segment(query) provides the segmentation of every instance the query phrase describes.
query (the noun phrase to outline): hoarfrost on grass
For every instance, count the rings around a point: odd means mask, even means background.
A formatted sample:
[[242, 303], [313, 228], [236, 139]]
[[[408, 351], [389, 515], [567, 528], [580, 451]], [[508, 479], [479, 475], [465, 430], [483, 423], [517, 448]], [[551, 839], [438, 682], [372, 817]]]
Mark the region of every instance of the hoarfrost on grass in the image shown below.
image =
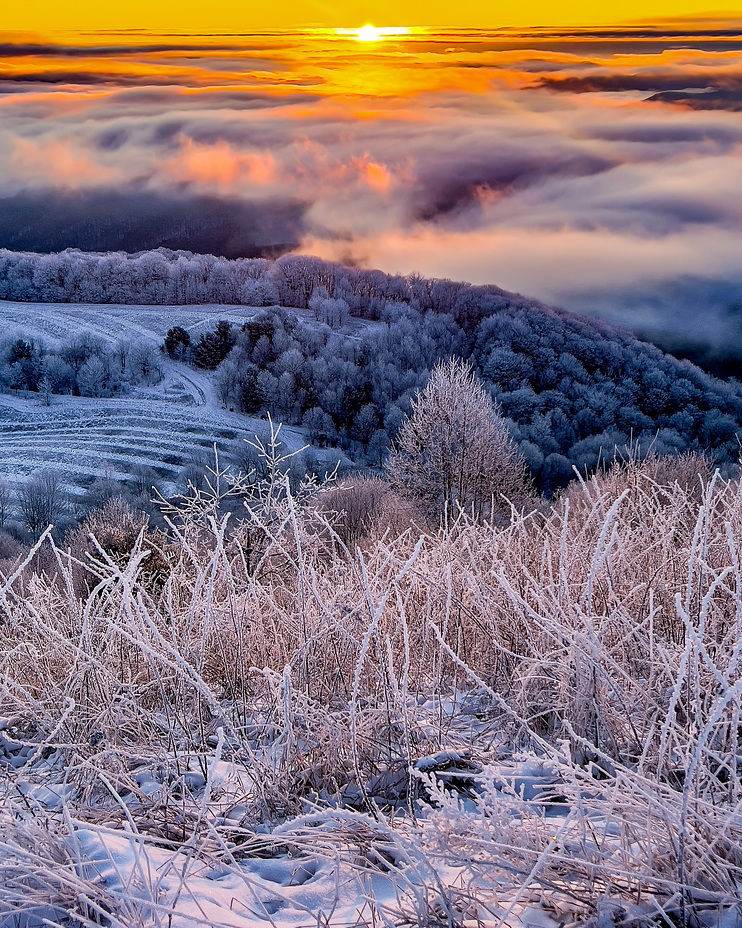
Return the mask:
[[144, 571], [148, 541], [142, 532], [124, 562], [98, 546], [88, 593], [75, 592], [76, 557], [42, 536], [56, 569], [35, 574], [32, 552], [0, 586], [1, 789], [0, 924], [127, 925], [534, 925], [648, 921], [727, 926], [738, 917], [742, 831], [739, 742], [742, 639], [742, 492], [739, 483], [690, 473], [694, 461], [629, 463], [571, 489], [550, 509], [513, 514], [509, 526], [460, 520], [433, 534], [372, 534], [353, 552], [343, 545], [311, 487], [298, 505], [279, 456], [244, 519], [221, 518], [208, 495], [200, 492], [167, 508], [173, 534], [157, 574]]

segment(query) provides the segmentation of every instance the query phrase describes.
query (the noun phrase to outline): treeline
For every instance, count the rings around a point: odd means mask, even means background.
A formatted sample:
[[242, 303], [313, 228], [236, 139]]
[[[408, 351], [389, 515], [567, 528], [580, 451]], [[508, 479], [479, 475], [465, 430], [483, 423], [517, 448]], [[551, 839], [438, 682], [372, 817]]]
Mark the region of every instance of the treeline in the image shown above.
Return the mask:
[[216, 371], [217, 392], [224, 405], [250, 415], [270, 411], [275, 418], [304, 427], [312, 444], [339, 444], [357, 461], [379, 467], [411, 406], [412, 396], [424, 386], [435, 363], [453, 356], [468, 358], [503, 412], [540, 490], [548, 493], [574, 478], [573, 466], [584, 472], [619, 455], [634, 456], [638, 453], [679, 454], [688, 451], [709, 452], [718, 465], [737, 461], [739, 453], [738, 433], [742, 432], [742, 391], [739, 384], [723, 382], [628, 335], [604, 330], [590, 322], [543, 310], [507, 307], [486, 317], [473, 329], [465, 328], [448, 315], [416, 310], [406, 304], [386, 303], [379, 323], [354, 336], [303, 320], [282, 307], [258, 312], [239, 329], [223, 321], [184, 351], [182, 339], [171, 350]]
[[68, 250], [54, 255], [0, 250], [0, 299], [33, 302], [112, 303], [152, 305], [221, 304], [258, 306], [281, 305], [301, 309], [312, 308], [318, 321], [337, 327], [347, 314], [377, 320], [388, 302], [404, 303], [420, 311], [430, 310], [451, 315], [469, 329], [485, 316], [505, 306], [532, 306], [534, 302], [491, 286], [476, 287], [447, 280], [431, 280], [415, 276], [387, 275], [380, 271], [351, 268], [302, 255], [286, 255], [273, 262], [261, 258], [233, 260], [162, 248], [133, 255], [120, 252], [99, 254]]
[[73, 395], [89, 397], [109, 397], [124, 392], [130, 384], [158, 382], [162, 376], [160, 354], [152, 344], [143, 341], [131, 343], [123, 341], [112, 347], [88, 334], [83, 333], [55, 347], [22, 334], [0, 340], [0, 392], [23, 390], [44, 394]]

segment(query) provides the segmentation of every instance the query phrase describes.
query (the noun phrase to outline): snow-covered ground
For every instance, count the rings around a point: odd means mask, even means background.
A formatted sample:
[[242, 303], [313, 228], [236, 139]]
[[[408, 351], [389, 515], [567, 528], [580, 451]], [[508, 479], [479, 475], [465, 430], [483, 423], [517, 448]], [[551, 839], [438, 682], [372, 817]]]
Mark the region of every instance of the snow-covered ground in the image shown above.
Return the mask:
[[[242, 438], [254, 434], [245, 419], [207, 406], [186, 406], [176, 398], [169, 401], [156, 394], [138, 392], [124, 399], [91, 399], [53, 396], [49, 408], [39, 401], [0, 395], [0, 473], [11, 484], [44, 467], [61, 471], [71, 491], [80, 491], [95, 478], [105, 476], [124, 481], [138, 464], [151, 467], [170, 489], [182, 468], [189, 463], [199, 464], [209, 459], [214, 442], [228, 452]], [[189, 398], [192, 393], [183, 385], [182, 397]], [[176, 389], [179, 382], [175, 377], [170, 384]]]
[[[0, 315], [8, 335], [15, 331], [49, 341], [61, 341], [85, 332], [110, 344], [115, 344], [121, 340], [153, 340], [160, 344], [165, 333], [173, 326], [181, 326], [196, 336], [222, 319], [239, 326], [261, 310], [253, 307], [217, 304], [163, 306], [118, 304], [43, 304], [0, 301]], [[378, 323], [352, 317], [343, 327], [343, 332], [352, 336], [376, 327]], [[314, 322], [314, 315], [310, 310], [287, 309], [308, 323]]]
[[[61, 472], [68, 492], [77, 496], [99, 476], [125, 481], [139, 465], [153, 469], [163, 493], [173, 492], [180, 470], [190, 463], [200, 466], [212, 459], [215, 443], [224, 461], [240, 460], [241, 442], [265, 431], [265, 423], [224, 409], [215, 394], [211, 375], [161, 356], [162, 380], [153, 386], [136, 386], [123, 398], [90, 398], [52, 395], [47, 403], [39, 394], [0, 394], [0, 476], [11, 484], [25, 479], [29, 474], [47, 467]], [[81, 334], [91, 335], [113, 347], [118, 343], [147, 342], [159, 348], [168, 329], [179, 324], [195, 335], [223, 319], [239, 325], [259, 310], [248, 307], [216, 306], [159, 307], [118, 305], [38, 304], [0, 302], [0, 319], [6, 337], [17, 333], [52, 345]], [[301, 430], [283, 427], [280, 435], [287, 451], [295, 451], [307, 444]]]
[[259, 310], [251, 307], [227, 306], [222, 305], [166, 306], [108, 304], [43, 304], [0, 301], [0, 314], [9, 335], [15, 331], [51, 342], [65, 340], [79, 334], [86, 333], [112, 345], [123, 339], [128, 341], [140, 339], [156, 341], [158, 345], [169, 328], [178, 325], [197, 335], [221, 319], [240, 325]]

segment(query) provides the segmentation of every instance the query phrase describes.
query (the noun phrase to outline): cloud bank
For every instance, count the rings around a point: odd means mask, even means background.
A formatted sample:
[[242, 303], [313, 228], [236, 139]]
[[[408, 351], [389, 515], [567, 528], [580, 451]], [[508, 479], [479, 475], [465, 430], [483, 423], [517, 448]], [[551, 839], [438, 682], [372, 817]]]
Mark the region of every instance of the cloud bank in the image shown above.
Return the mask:
[[195, 37], [110, 35], [61, 44], [0, 41], [0, 247], [50, 251], [66, 247], [134, 251], [162, 244], [236, 257], [296, 249], [385, 270], [489, 282], [610, 318], [670, 339], [682, 323], [696, 339], [698, 314], [671, 311], [679, 280], [698, 295], [714, 293], [718, 310], [705, 319], [708, 339], [725, 340], [726, 303], [742, 291], [742, 38], [736, 24], [679, 22], [630, 29], [424, 33], [364, 45], [330, 33]]

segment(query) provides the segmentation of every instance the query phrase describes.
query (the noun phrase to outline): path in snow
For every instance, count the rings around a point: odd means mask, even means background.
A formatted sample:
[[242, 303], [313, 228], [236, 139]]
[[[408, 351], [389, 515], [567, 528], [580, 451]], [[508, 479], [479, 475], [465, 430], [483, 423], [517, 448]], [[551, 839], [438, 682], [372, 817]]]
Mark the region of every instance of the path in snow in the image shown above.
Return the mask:
[[[157, 385], [135, 387], [128, 396], [104, 399], [53, 395], [48, 407], [38, 394], [0, 394], [0, 477], [13, 484], [44, 468], [59, 470], [71, 495], [81, 495], [98, 476], [126, 480], [141, 466], [152, 468], [164, 493], [174, 492], [181, 469], [191, 463], [202, 466], [212, 458], [215, 444], [224, 463], [241, 458], [242, 442], [266, 431], [266, 423], [260, 419], [241, 416], [223, 408], [216, 397], [212, 375], [162, 357], [163, 380]], [[159, 347], [168, 328], [180, 324], [196, 334], [223, 318], [238, 325], [258, 311], [251, 307], [199, 306], [171, 307], [62, 304], [35, 304], [0, 302], [0, 315], [5, 333], [21, 335], [54, 344], [87, 332], [112, 347], [119, 342], [147, 341]], [[301, 429], [283, 428], [280, 435], [288, 452], [299, 450], [307, 443]]]

